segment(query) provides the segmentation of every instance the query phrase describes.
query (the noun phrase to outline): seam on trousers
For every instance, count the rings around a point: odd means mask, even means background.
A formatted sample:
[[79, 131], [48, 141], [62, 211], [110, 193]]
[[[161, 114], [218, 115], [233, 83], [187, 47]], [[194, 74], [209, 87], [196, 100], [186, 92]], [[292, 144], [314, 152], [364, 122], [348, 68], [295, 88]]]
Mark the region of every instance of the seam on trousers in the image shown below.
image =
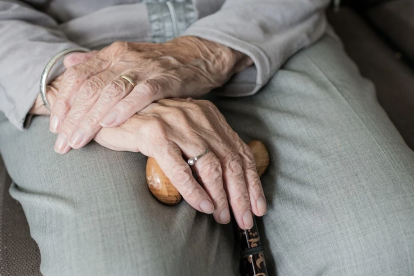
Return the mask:
[[197, 13], [191, 0], [177, 0], [173, 1], [159, 0], [148, 0], [146, 1], [152, 36], [152, 42], [157, 43], [162, 43], [168, 41], [177, 37], [184, 33], [187, 28], [197, 20]]

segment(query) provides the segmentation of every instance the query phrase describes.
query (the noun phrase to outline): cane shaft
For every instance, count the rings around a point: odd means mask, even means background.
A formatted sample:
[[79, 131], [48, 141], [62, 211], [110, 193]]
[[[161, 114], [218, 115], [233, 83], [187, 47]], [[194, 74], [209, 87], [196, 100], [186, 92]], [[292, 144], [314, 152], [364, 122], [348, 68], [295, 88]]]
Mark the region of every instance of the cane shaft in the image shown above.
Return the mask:
[[254, 224], [252, 228], [247, 230], [242, 229], [238, 228], [239, 232], [239, 238], [241, 249], [241, 265], [240, 269], [241, 271], [241, 275], [250, 276], [267, 276], [268, 274], [264, 254], [264, 248], [261, 242], [260, 234], [257, 225], [256, 219], [254, 217]]

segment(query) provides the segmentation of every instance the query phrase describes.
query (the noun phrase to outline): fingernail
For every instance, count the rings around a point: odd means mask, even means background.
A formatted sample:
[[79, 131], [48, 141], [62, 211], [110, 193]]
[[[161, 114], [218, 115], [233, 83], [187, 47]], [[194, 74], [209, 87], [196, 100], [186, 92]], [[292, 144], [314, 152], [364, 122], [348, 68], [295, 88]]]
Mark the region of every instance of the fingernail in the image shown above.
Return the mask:
[[248, 211], [244, 211], [246, 212], [244, 213], [242, 218], [245, 229], [251, 229], [253, 226], [253, 219], [252, 212], [250, 210], [246, 210]]
[[82, 141], [84, 137], [84, 131], [82, 129], [79, 129], [75, 130], [71, 137], [70, 136], [69, 143], [72, 147], [75, 146], [81, 142], [83, 142]]
[[58, 127], [59, 121], [58, 117], [55, 115], [53, 115], [51, 120], [50, 123], [50, 131], [52, 132], [56, 132]]
[[61, 153], [61, 154], [65, 154], [68, 153], [71, 149], [72, 148], [68, 145], [66, 145], [66, 146]]
[[225, 224], [229, 222], [230, 220], [230, 213], [228, 208], [225, 209], [220, 212], [220, 222]]
[[111, 112], [109, 113], [102, 119], [100, 124], [105, 127], [105, 126], [109, 126], [116, 120], [117, 116], [116, 112]]
[[256, 206], [257, 204], [257, 208], [260, 214], [265, 215], [267, 212], [267, 205], [265, 200], [263, 196], [261, 196], [257, 199]]
[[56, 141], [54, 149], [57, 153], [63, 153], [63, 152], [67, 145], [67, 138], [65, 134], [61, 133], [60, 133]]
[[203, 212], [209, 214], [213, 213], [214, 209], [213, 203], [208, 200], [205, 200], [201, 202], [200, 207]]

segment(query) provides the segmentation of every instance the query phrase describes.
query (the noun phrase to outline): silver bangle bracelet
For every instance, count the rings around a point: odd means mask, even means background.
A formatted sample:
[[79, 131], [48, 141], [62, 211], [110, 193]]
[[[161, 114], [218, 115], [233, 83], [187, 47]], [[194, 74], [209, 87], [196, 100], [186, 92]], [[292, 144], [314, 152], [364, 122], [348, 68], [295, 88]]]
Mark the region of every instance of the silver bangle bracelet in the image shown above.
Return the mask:
[[50, 111], [51, 109], [48, 101], [46, 97], [46, 87], [48, 83], [48, 81], [49, 75], [54, 65], [61, 59], [68, 54], [74, 52], [90, 52], [90, 50], [85, 48], [80, 47], [78, 48], [72, 48], [64, 50], [60, 52], [51, 59], [46, 65], [42, 73], [40, 83], [40, 94], [43, 101], [44, 106]]

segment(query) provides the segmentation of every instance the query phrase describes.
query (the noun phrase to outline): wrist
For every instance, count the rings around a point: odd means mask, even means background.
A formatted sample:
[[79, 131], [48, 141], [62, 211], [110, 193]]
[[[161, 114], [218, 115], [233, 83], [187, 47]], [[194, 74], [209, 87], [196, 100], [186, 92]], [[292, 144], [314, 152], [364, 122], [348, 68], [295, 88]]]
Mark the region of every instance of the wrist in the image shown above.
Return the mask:
[[[32, 107], [29, 111], [29, 114], [36, 115], [50, 115], [50, 111], [44, 106], [44, 103], [40, 95], [38, 95]], [[53, 106], [57, 94], [57, 90], [54, 86], [48, 85], [46, 91], [46, 96], [48, 101], [51, 106]]]
[[215, 84], [213, 88], [219, 87], [229, 80], [232, 75], [241, 71], [253, 64], [251, 58], [243, 53], [219, 43], [193, 36], [184, 36], [177, 39], [181, 39], [191, 43], [195, 49], [192, 52], [196, 53], [193, 62], [202, 64], [200, 67], [204, 69], [215, 81]]

